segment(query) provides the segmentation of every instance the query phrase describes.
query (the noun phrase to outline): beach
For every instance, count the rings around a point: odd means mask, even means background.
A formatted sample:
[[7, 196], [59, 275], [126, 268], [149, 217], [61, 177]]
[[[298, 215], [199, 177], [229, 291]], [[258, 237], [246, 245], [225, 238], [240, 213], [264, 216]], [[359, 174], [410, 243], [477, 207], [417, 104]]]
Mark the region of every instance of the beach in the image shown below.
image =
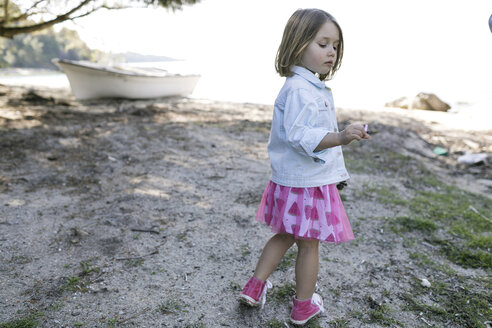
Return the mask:
[[[243, 307], [236, 301], [241, 288], [252, 273], [261, 249], [272, 232], [254, 220], [257, 206], [271, 173], [266, 149], [273, 109], [271, 105], [176, 97], [133, 101], [121, 99], [77, 101], [67, 88], [33, 88], [0, 85], [0, 324], [19, 321], [35, 322], [37, 327], [285, 327], [294, 284], [295, 248], [290, 251], [270, 279], [274, 285], [262, 310]], [[490, 320], [490, 247], [467, 243], [471, 237], [462, 231], [473, 226], [474, 235], [489, 239], [492, 210], [492, 129], [488, 119], [472, 113], [446, 113], [388, 108], [336, 108], [340, 129], [350, 123], [368, 124], [372, 139], [344, 147], [344, 155], [351, 178], [341, 195], [356, 237], [355, 242], [321, 246], [318, 291], [324, 298], [326, 312], [307, 327], [426, 327], [431, 325], [453, 327], [490, 327]], [[457, 160], [466, 153], [488, 154], [486, 161], [467, 166]], [[455, 254], [460, 250], [470, 252], [466, 257], [480, 259], [472, 263]], [[445, 148], [447, 156], [436, 155], [435, 147]], [[463, 220], [468, 220], [467, 227], [458, 229]], [[431, 288], [423, 285], [423, 279], [431, 283]]]

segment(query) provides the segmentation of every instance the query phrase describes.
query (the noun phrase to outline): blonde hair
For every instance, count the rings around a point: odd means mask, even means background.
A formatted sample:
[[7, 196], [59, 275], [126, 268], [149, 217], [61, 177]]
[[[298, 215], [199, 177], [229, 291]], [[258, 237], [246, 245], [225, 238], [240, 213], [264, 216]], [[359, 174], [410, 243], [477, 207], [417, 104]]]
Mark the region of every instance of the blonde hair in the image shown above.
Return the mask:
[[298, 9], [289, 19], [285, 27], [281, 43], [276, 55], [275, 66], [277, 72], [284, 77], [288, 77], [293, 75], [290, 69], [292, 65], [298, 65], [302, 57], [303, 53], [309, 44], [315, 37], [317, 33], [324, 23], [330, 21], [334, 23], [338, 29], [339, 33], [339, 45], [337, 48], [337, 57], [332, 69], [326, 74], [318, 75], [321, 81], [332, 79], [337, 70], [340, 68], [343, 55], [343, 38], [342, 31], [338, 23], [332, 15], [320, 9]]

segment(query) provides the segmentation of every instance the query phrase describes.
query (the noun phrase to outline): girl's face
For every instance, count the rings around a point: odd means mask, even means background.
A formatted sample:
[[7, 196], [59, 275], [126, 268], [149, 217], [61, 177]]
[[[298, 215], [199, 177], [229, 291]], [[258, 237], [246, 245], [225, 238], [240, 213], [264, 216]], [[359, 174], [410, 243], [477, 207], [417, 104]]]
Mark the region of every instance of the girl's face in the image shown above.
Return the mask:
[[326, 21], [321, 27], [312, 41], [308, 45], [304, 51], [301, 58], [300, 65], [314, 73], [323, 74], [327, 74], [335, 64], [337, 56], [337, 48], [339, 44], [339, 33], [338, 29], [334, 23], [330, 21]]

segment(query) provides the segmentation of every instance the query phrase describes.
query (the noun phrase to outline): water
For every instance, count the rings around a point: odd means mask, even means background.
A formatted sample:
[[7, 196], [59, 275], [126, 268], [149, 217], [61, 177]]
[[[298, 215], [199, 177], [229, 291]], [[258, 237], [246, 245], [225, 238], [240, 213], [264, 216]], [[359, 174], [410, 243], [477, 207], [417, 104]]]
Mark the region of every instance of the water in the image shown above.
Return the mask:
[[60, 88], [69, 88], [69, 82], [65, 74], [59, 72], [46, 70], [34, 69], [0, 69], [0, 84], [15, 86], [37, 87]]
[[[146, 66], [152, 66], [167, 69], [170, 73], [189, 74], [200, 74], [201, 78], [190, 98], [203, 99], [209, 99], [221, 101], [242, 102], [266, 104], [272, 105], [283, 83], [284, 79], [274, 74], [266, 74], [259, 80], [256, 72], [246, 73], [239, 79], [234, 79], [229, 70], [216, 68], [183, 61], [175, 61], [173, 62], [145, 63], [134, 63], [130, 65], [139, 67]], [[414, 96], [420, 92], [434, 92], [443, 100], [452, 106], [451, 112], [459, 112], [473, 107], [476, 112], [481, 105], [488, 116], [492, 110], [488, 105], [491, 95], [479, 92], [473, 93], [462, 89], [457, 93], [452, 88], [441, 85], [437, 90], [427, 90], [409, 84], [405, 85], [401, 83], [385, 83], [379, 80], [377, 89], [364, 84], [350, 83], [350, 81], [344, 81], [343, 77], [339, 80], [335, 79], [327, 83], [334, 91], [335, 102], [337, 106], [347, 108], [377, 109], [383, 107], [385, 103], [404, 96]], [[34, 69], [0, 69], [0, 84], [16, 86], [57, 88], [70, 88], [69, 82], [65, 74], [57, 71]]]

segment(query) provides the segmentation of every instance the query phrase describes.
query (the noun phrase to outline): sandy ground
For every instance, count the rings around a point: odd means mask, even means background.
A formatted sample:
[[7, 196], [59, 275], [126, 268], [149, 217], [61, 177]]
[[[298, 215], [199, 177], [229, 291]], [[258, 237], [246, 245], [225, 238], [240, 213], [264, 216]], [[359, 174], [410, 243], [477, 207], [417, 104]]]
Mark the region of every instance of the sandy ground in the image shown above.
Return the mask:
[[[263, 310], [243, 308], [235, 301], [240, 288], [251, 274], [262, 247], [271, 233], [252, 219], [270, 172], [266, 148], [272, 110], [271, 106], [173, 98], [144, 101], [111, 100], [78, 102], [65, 90], [38, 90], [30, 95], [25, 89], [0, 87], [0, 323], [37, 313], [39, 327], [269, 327], [278, 321], [283, 325], [289, 313], [288, 302], [268, 302]], [[422, 276], [426, 273], [411, 263], [406, 252], [393, 236], [386, 234], [380, 224], [359, 218], [394, 214], [392, 208], [370, 200], [360, 202], [357, 197], [364, 185], [376, 179], [398, 183], [400, 177], [387, 176], [382, 169], [379, 176], [352, 171], [349, 187], [343, 191], [346, 209], [360, 241], [335, 246], [322, 245], [319, 287], [328, 311], [316, 322], [320, 327], [335, 327], [335, 320], [355, 310], [369, 307], [368, 300], [380, 300], [396, 306], [402, 303], [395, 293], [412, 289], [405, 276]], [[417, 158], [434, 170], [439, 179], [490, 197], [492, 189], [490, 164], [468, 167], [456, 162], [465, 151], [492, 153], [491, 131], [467, 131], [446, 125], [444, 113], [423, 113], [398, 110], [371, 111], [339, 109], [339, 121], [342, 126], [348, 122], [369, 122], [373, 135], [372, 140], [360, 146], [362, 151], [351, 153], [361, 157], [371, 147], [381, 147]], [[291, 265], [273, 273], [271, 280], [276, 287], [295, 282]], [[425, 322], [412, 312], [402, 312], [396, 315], [405, 327], [426, 327]], [[377, 323], [368, 325], [355, 317], [347, 327], [379, 327]], [[438, 145], [447, 148], [451, 155], [438, 157], [431, 150]], [[460, 274], [474, 276], [484, 272], [456, 267]], [[393, 290], [395, 295], [382, 292]]]

